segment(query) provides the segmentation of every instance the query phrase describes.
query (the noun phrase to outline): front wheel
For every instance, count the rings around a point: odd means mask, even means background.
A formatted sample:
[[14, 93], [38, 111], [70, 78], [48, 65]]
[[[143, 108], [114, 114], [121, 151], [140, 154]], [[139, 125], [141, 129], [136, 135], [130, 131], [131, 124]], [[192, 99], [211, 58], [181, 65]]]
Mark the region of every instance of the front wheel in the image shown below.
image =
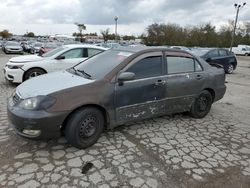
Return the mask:
[[209, 112], [211, 108], [212, 104], [213, 101], [212, 96], [209, 91], [205, 90], [203, 90], [195, 100], [192, 106], [190, 111], [190, 115], [195, 118], [202, 118], [206, 116]]
[[99, 138], [104, 129], [104, 117], [101, 111], [95, 108], [91, 107], [87, 107], [76, 111], [70, 116], [66, 124], [66, 126], [64, 132], [66, 140], [73, 146], [79, 148], [86, 148], [94, 144]]
[[29, 70], [25, 73], [24, 77], [24, 81], [30, 79], [34, 77], [39, 76], [46, 73], [44, 70], [38, 68], [34, 68]]

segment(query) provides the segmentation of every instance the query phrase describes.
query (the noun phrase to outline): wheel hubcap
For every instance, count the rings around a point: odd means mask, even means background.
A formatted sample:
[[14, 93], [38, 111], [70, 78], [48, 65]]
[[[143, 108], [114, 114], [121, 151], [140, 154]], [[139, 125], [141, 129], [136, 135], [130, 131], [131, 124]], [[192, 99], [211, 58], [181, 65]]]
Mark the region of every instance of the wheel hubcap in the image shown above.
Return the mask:
[[233, 72], [233, 66], [231, 64], [228, 69], [228, 72], [231, 73]]
[[198, 103], [198, 109], [200, 112], [204, 112], [205, 111], [207, 107], [208, 101], [206, 97], [203, 96], [199, 98]]
[[32, 78], [38, 76], [43, 74], [40, 72], [32, 72], [29, 77], [30, 78]]
[[96, 128], [97, 122], [96, 118], [94, 116], [90, 116], [86, 118], [82, 123], [80, 127], [80, 137], [85, 138], [91, 137], [95, 132]]

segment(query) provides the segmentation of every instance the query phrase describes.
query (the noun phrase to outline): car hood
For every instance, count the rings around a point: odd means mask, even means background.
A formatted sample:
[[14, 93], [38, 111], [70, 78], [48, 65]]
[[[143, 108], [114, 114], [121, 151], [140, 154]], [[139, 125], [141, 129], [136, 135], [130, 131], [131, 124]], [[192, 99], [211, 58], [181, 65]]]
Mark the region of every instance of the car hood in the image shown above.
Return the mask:
[[23, 55], [25, 56], [20, 56], [11, 58], [9, 61], [9, 62], [18, 63], [24, 63], [38, 61], [43, 60], [44, 58], [40, 56], [36, 55]]
[[27, 80], [17, 87], [16, 91], [20, 97], [24, 99], [37, 96], [40, 95], [48, 95], [55, 92], [73, 87], [91, 83], [95, 81], [94, 80], [90, 80], [76, 75], [74, 75], [66, 71], [59, 71], [61, 72], [56, 72], [43, 75]]

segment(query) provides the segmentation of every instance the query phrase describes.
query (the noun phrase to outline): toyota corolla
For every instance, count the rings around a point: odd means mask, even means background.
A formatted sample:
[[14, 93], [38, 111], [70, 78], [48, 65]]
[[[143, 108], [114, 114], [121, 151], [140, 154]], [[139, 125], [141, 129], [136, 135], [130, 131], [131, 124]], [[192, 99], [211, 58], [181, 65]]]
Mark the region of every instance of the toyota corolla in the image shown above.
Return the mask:
[[16, 133], [24, 137], [36, 139], [54, 138], [63, 134], [69, 143], [78, 148], [85, 148], [90, 146], [96, 142], [105, 129], [110, 129], [128, 122], [154, 117], [161, 115], [183, 112], [189, 112], [192, 117], [197, 118], [202, 118], [208, 114], [213, 103], [217, 101], [223, 97], [226, 91], [225, 80], [225, 74], [223, 68], [212, 67], [203, 60], [185, 51], [163, 48], [126, 48], [122, 49], [112, 49], [95, 56], [65, 71], [57, 72], [44, 75], [29, 80], [18, 86], [16, 90], [9, 99], [8, 104], [8, 115]]

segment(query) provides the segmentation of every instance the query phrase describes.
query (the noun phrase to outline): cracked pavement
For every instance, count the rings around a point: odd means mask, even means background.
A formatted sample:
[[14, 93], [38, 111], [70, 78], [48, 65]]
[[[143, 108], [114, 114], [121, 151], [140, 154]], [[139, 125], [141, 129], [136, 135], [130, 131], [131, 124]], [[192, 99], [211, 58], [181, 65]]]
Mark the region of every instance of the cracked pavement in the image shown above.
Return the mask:
[[[6, 82], [1, 69], [0, 76], [0, 187], [73, 187], [169, 187], [173, 188], [178, 187], [250, 187], [250, 118], [249, 114], [250, 106], [250, 78], [249, 57], [239, 57], [239, 66], [233, 75], [227, 75], [227, 92], [224, 98], [213, 105], [210, 114], [202, 119], [194, 119], [184, 114], [178, 114], [171, 116], [165, 116], [124, 125], [110, 131], [105, 132], [95, 145], [85, 150], [80, 150], [67, 144], [64, 138], [45, 142], [28, 140], [20, 137], [15, 134], [9, 124], [6, 111], [6, 99], [16, 87]], [[0, 54], [0, 69], [11, 56]]]

